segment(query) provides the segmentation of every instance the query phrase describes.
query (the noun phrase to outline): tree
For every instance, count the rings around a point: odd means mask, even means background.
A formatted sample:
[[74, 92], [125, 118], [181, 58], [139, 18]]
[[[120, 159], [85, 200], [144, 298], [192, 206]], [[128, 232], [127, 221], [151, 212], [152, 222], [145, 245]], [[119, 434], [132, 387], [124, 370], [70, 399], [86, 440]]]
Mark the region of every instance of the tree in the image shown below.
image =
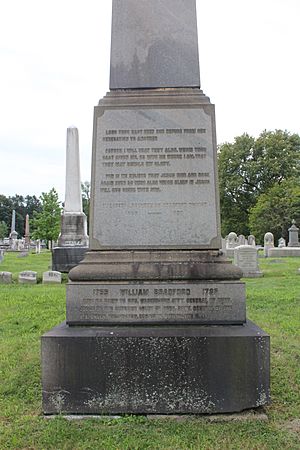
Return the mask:
[[56, 241], [59, 235], [60, 231], [60, 226], [61, 208], [60, 204], [56, 190], [53, 188], [47, 193], [42, 193], [40, 198], [41, 202], [41, 212], [34, 212], [34, 216], [32, 222], [32, 235], [34, 239], [41, 239], [46, 240], [47, 244], [50, 242], [51, 249], [52, 247], [53, 241]]
[[246, 235], [250, 233], [249, 223], [249, 212], [255, 205], [259, 196], [272, 187], [290, 178], [296, 178], [300, 176], [300, 136], [296, 134], [291, 134], [286, 131], [278, 130], [274, 131], [263, 131], [257, 139], [245, 134], [235, 138], [234, 143], [226, 143], [220, 146], [218, 154], [222, 232], [224, 236], [232, 230]]
[[8, 229], [7, 224], [3, 221], [1, 221], [0, 224], [0, 239], [5, 239], [3, 238], [8, 237]]
[[280, 184], [278, 184], [269, 189], [266, 193], [260, 195], [255, 206], [250, 211], [249, 221], [250, 225], [251, 233], [255, 235], [262, 244], [265, 232], [272, 232], [276, 242], [281, 236], [288, 240], [288, 229], [291, 225], [294, 218], [297, 224], [300, 224], [300, 179], [288, 179], [290, 180], [285, 180]]

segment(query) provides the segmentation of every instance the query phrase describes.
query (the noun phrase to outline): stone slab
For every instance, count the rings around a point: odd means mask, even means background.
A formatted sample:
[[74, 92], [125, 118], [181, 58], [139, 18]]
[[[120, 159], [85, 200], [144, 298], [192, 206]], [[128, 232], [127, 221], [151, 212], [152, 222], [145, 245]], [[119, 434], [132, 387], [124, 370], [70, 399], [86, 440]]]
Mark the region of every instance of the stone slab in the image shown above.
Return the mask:
[[19, 274], [18, 280], [20, 284], [37, 284], [37, 272], [33, 271], [24, 271], [20, 273]]
[[300, 247], [285, 247], [277, 248], [273, 247], [275, 248], [270, 248], [268, 251], [268, 256], [271, 257], [300, 257]]
[[[210, 103], [201, 104], [203, 94], [194, 95], [199, 104], [188, 105], [189, 100], [195, 101], [193, 97], [163, 93], [157, 102], [162, 106], [150, 106], [142, 96], [135, 99], [135, 107], [125, 107], [119, 104], [126, 102], [131, 105], [132, 97], [118, 98], [119, 106], [111, 108], [99, 106], [95, 110], [91, 207], [90, 250], [160, 248], [175, 249], [186, 248], [209, 249], [219, 249], [221, 245], [217, 180], [214, 108]], [[173, 105], [168, 107], [163, 103], [168, 100]], [[147, 94], [154, 103], [156, 97]]]
[[12, 282], [12, 274], [11, 272], [7, 272], [4, 271], [0, 272], [0, 284], [11, 284]]
[[190, 0], [140, 0], [113, 0], [110, 82], [110, 89], [136, 89], [157, 88], [200, 87], [200, 80], [196, 10], [196, 0]]
[[246, 321], [245, 293], [245, 285], [241, 282], [187, 282], [153, 283], [149, 282], [129, 283], [67, 283], [67, 323], [84, 325], [105, 324], [133, 324], [200, 323], [215, 324], [242, 323]]
[[270, 400], [269, 390], [270, 386], [269, 336], [253, 323], [249, 322], [243, 326], [192, 326], [138, 327], [68, 327], [64, 323], [42, 336], [42, 366], [43, 410], [45, 414], [173, 414], [232, 413], [269, 404]]
[[255, 247], [247, 245], [237, 246], [234, 250], [234, 264], [241, 269], [243, 273], [243, 277], [249, 278], [253, 278], [262, 277], [263, 275], [259, 268], [258, 263], [258, 251]]
[[87, 224], [87, 216], [83, 213], [63, 213], [61, 217], [61, 232], [58, 239], [58, 247], [88, 247]]
[[74, 267], [78, 265], [83, 259], [85, 255], [88, 250], [88, 247], [55, 247], [52, 251], [52, 270], [60, 272], [67, 273]]
[[62, 276], [61, 272], [55, 271], [48, 271], [43, 273], [43, 284], [61, 284], [62, 280]]

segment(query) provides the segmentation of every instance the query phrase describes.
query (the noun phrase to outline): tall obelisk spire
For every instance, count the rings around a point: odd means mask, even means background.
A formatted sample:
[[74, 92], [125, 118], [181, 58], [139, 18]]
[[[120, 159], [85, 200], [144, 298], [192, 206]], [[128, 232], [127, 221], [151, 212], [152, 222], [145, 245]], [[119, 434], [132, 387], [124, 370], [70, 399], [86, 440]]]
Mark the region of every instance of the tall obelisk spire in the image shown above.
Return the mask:
[[67, 130], [67, 138], [66, 161], [66, 177], [65, 194], [65, 198], [64, 213], [82, 213], [81, 179], [80, 174], [79, 142], [79, 135], [77, 127], [69, 127]]
[[113, 0], [112, 31], [110, 89], [138, 89], [161, 88], [187, 88], [200, 87], [197, 27], [196, 12], [196, 0], [117, 0]]

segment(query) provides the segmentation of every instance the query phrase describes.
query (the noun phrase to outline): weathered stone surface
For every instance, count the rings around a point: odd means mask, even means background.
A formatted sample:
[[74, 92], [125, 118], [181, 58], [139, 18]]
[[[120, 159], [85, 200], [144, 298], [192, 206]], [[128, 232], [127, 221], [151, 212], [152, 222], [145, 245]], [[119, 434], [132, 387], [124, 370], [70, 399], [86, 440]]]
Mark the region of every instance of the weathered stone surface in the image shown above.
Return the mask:
[[289, 229], [289, 238], [288, 247], [300, 247], [299, 236], [299, 229], [296, 225], [296, 223], [294, 219], [292, 225]]
[[20, 284], [36, 284], [37, 282], [37, 272], [31, 271], [24, 271], [20, 273], [18, 279]]
[[264, 275], [260, 270], [258, 264], [258, 252], [256, 248], [252, 246], [246, 245], [235, 247], [234, 252], [234, 264], [241, 269], [243, 273], [243, 277], [250, 278], [260, 277]]
[[166, 91], [161, 92], [117, 93], [107, 96], [95, 110], [93, 157], [93, 171], [91, 191], [91, 207], [90, 250], [106, 249], [151, 248], [178, 248], [219, 249], [221, 245], [218, 190], [217, 186], [216, 149], [214, 108], [201, 91], [178, 90], [180, 92]]
[[12, 282], [12, 274], [11, 272], [7, 272], [4, 271], [0, 272], [0, 284], [11, 284]]
[[264, 256], [267, 257], [269, 256], [269, 250], [273, 248], [274, 248], [274, 236], [271, 232], [267, 232], [264, 237]]
[[62, 275], [61, 272], [55, 271], [47, 271], [43, 273], [43, 284], [61, 284], [62, 279]]
[[185, 324], [201, 323], [212, 324], [223, 324], [242, 323], [246, 321], [245, 295], [245, 287], [243, 282], [205, 282], [187, 282], [183, 283], [173, 282], [155, 283], [151, 282], [127, 283], [68, 283], [67, 288], [67, 321], [68, 325], [119, 324], [166, 324], [170, 323]]
[[260, 329], [250, 322], [243, 326], [213, 326], [110, 327], [69, 327], [63, 324], [42, 336], [43, 409], [46, 414], [152, 414], [189, 414], [233, 412], [268, 404], [270, 400], [269, 389], [269, 337]]
[[86, 281], [155, 280], [163, 281], [174, 280], [236, 280], [240, 279], [242, 275], [242, 271], [228, 261], [220, 251], [198, 251], [194, 250], [166, 251], [127, 251], [123, 250], [122, 252], [116, 251], [87, 252], [84, 259], [80, 264], [70, 271], [69, 278], [72, 281]]
[[61, 217], [61, 232], [58, 239], [58, 247], [88, 247], [87, 224], [87, 216], [83, 213], [64, 213]]
[[62, 272], [67, 273], [73, 268], [77, 266], [83, 259], [85, 255], [89, 248], [80, 246], [78, 247], [57, 247], [52, 250], [52, 270]]
[[300, 257], [300, 247], [287, 247], [277, 248], [273, 247], [275, 248], [270, 248], [268, 251], [268, 256], [271, 257]]
[[150, 0], [113, 0], [111, 55], [110, 89], [168, 88], [183, 87], [200, 87], [200, 82], [196, 12], [196, 0]]

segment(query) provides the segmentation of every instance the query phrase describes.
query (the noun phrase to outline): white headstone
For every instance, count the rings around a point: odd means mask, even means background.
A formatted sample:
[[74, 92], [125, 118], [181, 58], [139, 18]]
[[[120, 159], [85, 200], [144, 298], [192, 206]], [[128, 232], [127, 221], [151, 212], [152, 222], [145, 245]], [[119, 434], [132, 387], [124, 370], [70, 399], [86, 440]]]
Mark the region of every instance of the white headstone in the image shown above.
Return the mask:
[[246, 245], [242, 245], [244, 246], [239, 246], [234, 249], [234, 264], [240, 268], [243, 272], [243, 277], [253, 278], [256, 277], [260, 277], [263, 275], [259, 268], [258, 263], [258, 253], [256, 248], [252, 246]]
[[286, 247], [286, 241], [282, 236], [278, 241], [278, 248], [282, 248]]
[[238, 238], [237, 239], [237, 234], [233, 232], [230, 232], [227, 238], [227, 243], [226, 248], [229, 249], [235, 248], [237, 246], [237, 242]]
[[24, 284], [36, 284], [37, 282], [37, 272], [31, 271], [24, 271], [19, 274], [19, 283]]
[[248, 245], [253, 246], [255, 247], [256, 245], [255, 236], [253, 235], [249, 235], [248, 238]]
[[271, 232], [267, 232], [264, 237], [264, 256], [267, 257], [269, 256], [269, 249], [274, 248], [274, 236]]
[[12, 273], [10, 272], [0, 272], [0, 284], [11, 284], [12, 282]]
[[61, 272], [55, 271], [48, 271], [43, 273], [43, 284], [61, 284], [62, 279], [62, 275]]

